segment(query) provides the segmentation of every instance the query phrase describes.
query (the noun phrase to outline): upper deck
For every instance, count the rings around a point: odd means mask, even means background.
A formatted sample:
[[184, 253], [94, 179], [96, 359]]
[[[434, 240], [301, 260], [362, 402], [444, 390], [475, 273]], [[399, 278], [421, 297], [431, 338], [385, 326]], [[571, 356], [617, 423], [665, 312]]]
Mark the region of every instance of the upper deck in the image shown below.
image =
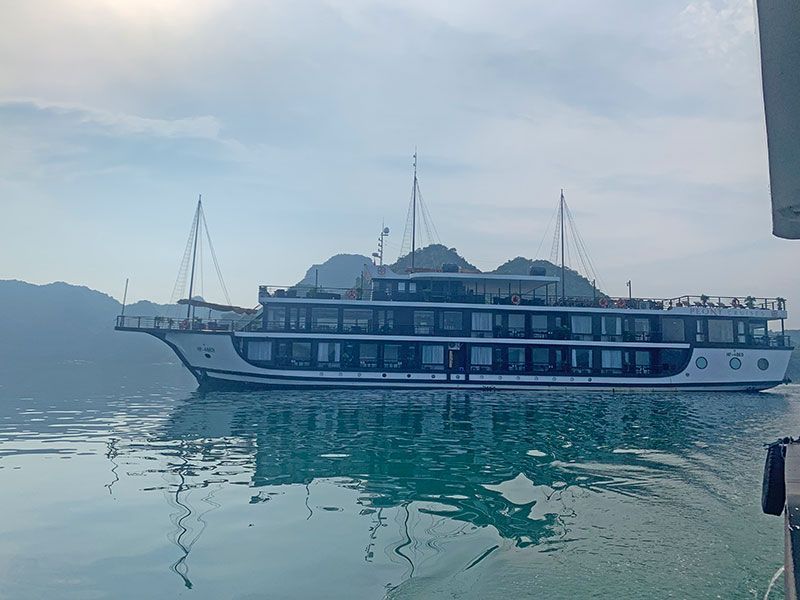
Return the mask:
[[398, 275], [385, 268], [372, 266], [361, 279], [359, 286], [351, 288], [337, 288], [310, 286], [281, 287], [263, 285], [259, 287], [259, 304], [311, 301], [316, 304], [339, 303], [370, 303], [412, 306], [420, 304], [434, 303], [473, 308], [482, 305], [519, 310], [531, 307], [571, 311], [608, 311], [619, 310], [643, 312], [671, 311], [675, 315], [734, 317], [747, 317], [765, 319], [786, 319], [785, 299], [776, 297], [685, 295], [669, 298], [613, 297], [597, 292], [590, 296], [561, 296], [560, 291], [560, 278], [536, 274], [525, 276], [460, 272], [424, 271]]

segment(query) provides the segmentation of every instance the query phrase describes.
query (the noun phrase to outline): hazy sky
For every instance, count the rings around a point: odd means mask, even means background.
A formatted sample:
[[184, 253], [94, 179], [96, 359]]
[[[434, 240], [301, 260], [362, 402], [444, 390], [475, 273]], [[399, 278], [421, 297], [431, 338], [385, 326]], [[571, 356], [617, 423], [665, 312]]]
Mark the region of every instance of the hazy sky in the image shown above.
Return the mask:
[[[799, 302], [798, 243], [771, 238], [766, 151], [754, 15], [751, 0], [512, 1], [350, 0], [267, 2], [260, 0], [30, 0], [2, 3], [0, 47], [0, 277], [85, 284], [120, 298], [125, 277], [131, 276], [131, 297], [169, 300], [198, 194], [202, 193], [215, 246], [234, 302], [255, 305], [258, 283], [294, 284], [309, 265], [339, 252], [372, 253], [382, 219], [393, 229], [388, 248], [391, 260], [399, 250], [410, 190], [410, 155], [419, 147], [421, 187], [442, 240], [485, 270], [517, 255], [534, 257], [563, 186], [607, 291], [623, 295], [629, 278], [637, 295], [671, 296], [686, 293], [780, 295]], [[549, 256], [549, 238], [538, 254]]]

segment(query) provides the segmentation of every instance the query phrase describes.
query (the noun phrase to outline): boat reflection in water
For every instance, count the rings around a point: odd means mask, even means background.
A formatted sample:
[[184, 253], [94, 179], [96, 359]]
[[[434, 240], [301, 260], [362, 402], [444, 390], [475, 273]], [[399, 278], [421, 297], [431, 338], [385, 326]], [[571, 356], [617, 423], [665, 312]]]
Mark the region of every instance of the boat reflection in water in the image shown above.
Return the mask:
[[[556, 584], [569, 593], [583, 593], [602, 583], [608, 593], [659, 588], [696, 595], [702, 583], [708, 592], [762, 585], [760, 571], [734, 567], [713, 564], [730, 558], [709, 556], [709, 548], [738, 545], [746, 563], [759, 562], [758, 538], [773, 536], [763, 528], [750, 486], [758, 480], [759, 443], [769, 435], [769, 415], [783, 413], [785, 402], [780, 394], [741, 395], [715, 394], [675, 397], [644, 395], [545, 396], [420, 392], [373, 392], [347, 393], [196, 393], [174, 411], [147, 444], [127, 452], [157, 452], [168, 459], [166, 492], [173, 510], [173, 540], [180, 552], [172, 567], [191, 588], [190, 553], [209, 522], [238, 523], [244, 518], [257, 534], [240, 538], [243, 548], [251, 543], [274, 569], [292, 579], [311, 572], [321, 581], [368, 590], [374, 583], [391, 595], [425, 597], [447, 591], [469, 590], [475, 597], [514, 595], [512, 582], [523, 580], [541, 590]], [[264, 511], [220, 516], [232, 504], [262, 505]], [[636, 574], [636, 584], [627, 576], [604, 571], [624, 566]], [[283, 591], [302, 596], [297, 579]], [[707, 576], [712, 567], [721, 579]]]

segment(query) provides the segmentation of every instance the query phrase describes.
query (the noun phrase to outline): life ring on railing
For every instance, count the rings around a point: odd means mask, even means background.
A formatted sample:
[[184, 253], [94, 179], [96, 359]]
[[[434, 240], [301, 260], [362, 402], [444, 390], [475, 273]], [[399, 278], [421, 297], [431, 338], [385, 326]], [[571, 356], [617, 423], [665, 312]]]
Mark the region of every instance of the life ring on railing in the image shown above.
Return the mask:
[[626, 304], [627, 304], [624, 298], [618, 298], [615, 303], [616, 307], [619, 308], [625, 308]]
[[511, 303], [515, 305], [519, 305], [521, 301], [521, 297], [519, 295], [515, 294], [511, 296]]
[[184, 320], [180, 322], [179, 327], [181, 330], [185, 330], [189, 329], [190, 324], [188, 319], [184, 319]]
[[733, 298], [731, 302], [731, 306], [734, 308], [740, 308], [741, 306], [741, 304], [738, 298]]
[[346, 291], [345, 297], [348, 299], [356, 299], [357, 297], [357, 293], [355, 289], [350, 289]]
[[380, 266], [379, 266], [377, 270], [378, 274], [382, 276], [386, 274], [386, 267], [382, 265]]
[[605, 297], [601, 297], [598, 302], [599, 306], [602, 308], [607, 308], [608, 306], [608, 299]]

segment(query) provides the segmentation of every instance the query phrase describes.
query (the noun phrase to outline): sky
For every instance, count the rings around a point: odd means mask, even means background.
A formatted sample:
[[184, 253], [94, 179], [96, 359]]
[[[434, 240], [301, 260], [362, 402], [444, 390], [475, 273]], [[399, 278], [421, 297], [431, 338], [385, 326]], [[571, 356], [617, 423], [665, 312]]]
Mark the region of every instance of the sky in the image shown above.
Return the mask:
[[[392, 261], [400, 251], [411, 187], [411, 156], [417, 147], [421, 190], [442, 242], [484, 270], [517, 256], [549, 258], [551, 242], [547, 229], [562, 187], [606, 292], [623, 295], [630, 279], [636, 296], [670, 297], [685, 294], [781, 296], [800, 303], [797, 243], [771, 237], [767, 153], [753, 0], [571, 1], [308, 0], [280, 2], [257, 0], [30, 0], [0, 4], [4, 33], [0, 45], [0, 277], [42, 283], [59, 280], [91, 287], [121, 298], [126, 276], [131, 279], [129, 299], [170, 300], [198, 195], [202, 194], [210, 232], [233, 302], [254, 306], [259, 284], [293, 284], [313, 264], [340, 252], [371, 254], [382, 222], [391, 228], [386, 251]], [[221, 300], [206, 266], [207, 298]], [[800, 311], [789, 322], [800, 327]]]

